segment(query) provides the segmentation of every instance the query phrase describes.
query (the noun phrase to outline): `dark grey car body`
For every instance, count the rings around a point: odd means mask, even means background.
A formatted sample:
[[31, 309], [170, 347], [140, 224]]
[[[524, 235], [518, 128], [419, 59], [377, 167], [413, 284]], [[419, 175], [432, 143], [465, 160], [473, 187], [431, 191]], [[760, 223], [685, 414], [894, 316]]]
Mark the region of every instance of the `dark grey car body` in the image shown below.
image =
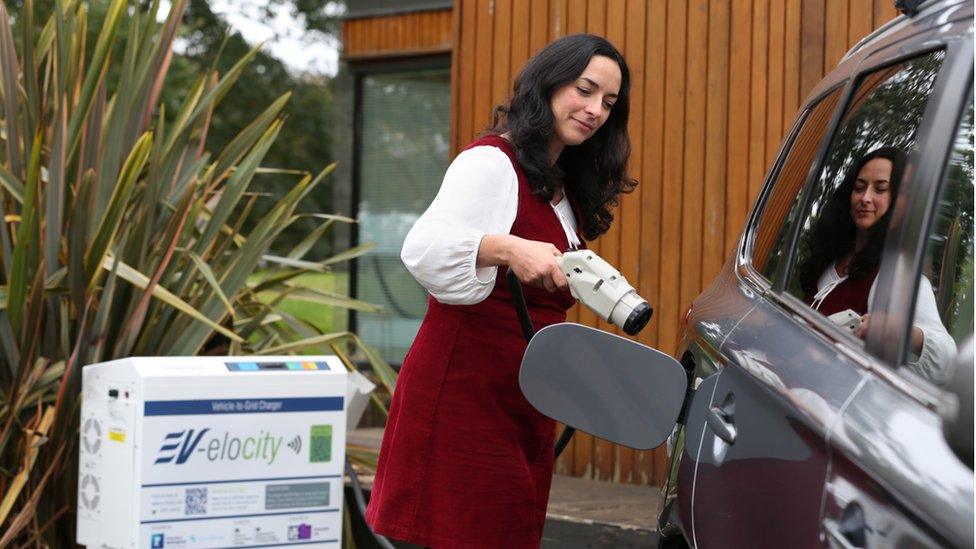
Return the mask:
[[[906, 354], [915, 298], [914, 289], [922, 268], [925, 239], [937, 203], [938, 188], [961, 114], [973, 88], [973, 2], [946, 1], [925, 3], [915, 17], [901, 17], [858, 44], [808, 96], [806, 106], [814, 104], [829, 90], [844, 89], [818, 154], [821, 158], [861, 75], [925, 51], [941, 48], [946, 52], [920, 126], [899, 202], [905, 205], [892, 220], [885, 247], [872, 310], [885, 313], [872, 323], [863, 346], [785, 290], [783, 277], [764, 277], [750, 264], [756, 219], [796, 131], [792, 130], [770, 172], [735, 252], [720, 274], [691, 305], [678, 355], [694, 389], [672, 442], [672, 474], [665, 492], [668, 501], [660, 522], [665, 533], [679, 529], [690, 545], [702, 547], [802, 547], [826, 545], [858, 547], [973, 546], [973, 470], [947, 445], [938, 408], [943, 392], [896, 367]], [[808, 177], [812, 181], [822, 160], [815, 160]]]

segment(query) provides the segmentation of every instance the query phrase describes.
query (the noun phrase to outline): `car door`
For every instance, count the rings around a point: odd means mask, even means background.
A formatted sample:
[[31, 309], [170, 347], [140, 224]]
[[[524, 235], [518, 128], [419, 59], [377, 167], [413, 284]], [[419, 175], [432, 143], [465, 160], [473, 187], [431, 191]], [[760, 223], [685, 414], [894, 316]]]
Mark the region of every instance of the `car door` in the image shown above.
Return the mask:
[[[886, 320], [871, 329], [867, 344], [877, 358], [829, 438], [832, 465], [826, 487], [823, 523], [824, 535], [831, 547], [973, 547], [973, 463], [960, 461], [947, 443], [937, 408], [952, 380], [945, 375], [957, 351], [973, 334], [973, 106], [972, 86], [973, 41], [965, 26], [947, 40], [947, 66], [940, 78], [941, 95], [928, 114], [925, 147], [917, 158], [913, 185], [901, 197], [904, 215], [893, 224], [879, 282], [882, 289], [877, 307]], [[924, 335], [920, 354], [913, 348], [911, 335], [917, 330]], [[971, 4], [967, 18], [971, 26]], [[903, 344], [891, 345], [893, 338]]]
[[[692, 542], [699, 547], [775, 546], [816, 535], [816, 519], [826, 465], [824, 442], [825, 408], [818, 402], [803, 402], [811, 393], [803, 390], [802, 371], [783, 365], [808, 338], [804, 329], [765, 297], [788, 256], [789, 240], [801, 212], [799, 196], [844, 94], [843, 85], [834, 85], [806, 108], [799, 120], [749, 223], [736, 264], [737, 285], [725, 284], [724, 292], [736, 292], [753, 305], [734, 326], [723, 328], [723, 337], [711, 361], [719, 370], [701, 384], [689, 411], [683, 457], [678, 474], [680, 508], [692, 510], [692, 518], [682, 517], [682, 523], [691, 526]], [[857, 377], [838, 375], [832, 399], [835, 410], [858, 383]], [[797, 524], [804, 515], [814, 515], [807, 532], [789, 527], [796, 536], [776, 531], [775, 524]], [[709, 322], [699, 321], [701, 297], [692, 307], [691, 322], [706, 326]], [[793, 500], [806, 503], [788, 508], [783, 502]], [[831, 352], [828, 345], [816, 352]]]
[[[810, 239], [827, 203], [839, 190], [840, 183], [857, 160], [882, 144], [912, 151], [944, 56], [942, 52], [905, 59], [865, 73], [837, 95], [846, 107], [834, 115], [829, 139], [818, 146], [807, 144], [815, 153], [809, 162], [792, 166], [788, 157], [780, 173], [802, 172], [804, 185], [792, 202], [762, 208], [787, 216], [779, 233], [764, 234], [760, 225], [752, 239], [752, 261], [744, 261], [739, 271], [759, 289], [769, 281], [755, 307], [726, 338], [721, 348], [725, 364], [708, 405], [693, 484], [694, 543], [700, 547], [809, 547], [821, 544], [821, 513], [826, 478], [831, 465], [827, 437], [868, 372], [864, 365], [868, 352], [863, 342], [808, 306], [798, 273], [809, 252]], [[790, 153], [801, 147], [802, 131]], [[828, 93], [819, 105], [824, 105], [833, 97]]]

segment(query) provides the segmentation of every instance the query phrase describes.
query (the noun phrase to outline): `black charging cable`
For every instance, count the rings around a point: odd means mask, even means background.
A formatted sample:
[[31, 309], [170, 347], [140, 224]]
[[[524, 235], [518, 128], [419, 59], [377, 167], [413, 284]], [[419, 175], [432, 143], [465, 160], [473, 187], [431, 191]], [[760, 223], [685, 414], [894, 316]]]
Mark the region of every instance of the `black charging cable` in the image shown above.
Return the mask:
[[522, 331], [527, 343], [531, 340], [535, 333], [534, 327], [530, 318], [521, 283], [513, 271], [509, 268], [507, 276], [508, 283], [512, 301], [518, 315]]
[[[527, 343], [531, 340], [535, 333], [534, 329], [525, 299], [523, 289], [521, 283], [513, 271], [509, 268], [507, 278], [512, 301], [518, 315], [522, 331]], [[557, 459], [571, 440], [576, 430], [572, 427], [567, 425], [557, 440], [554, 449], [554, 459]]]
[[392, 543], [385, 537], [375, 532], [369, 524], [365, 521], [366, 513], [366, 504], [363, 492], [358, 476], [347, 456], [345, 463], [345, 471], [351, 482], [355, 500], [361, 516], [366, 526], [378, 544], [384, 549], [395, 549]]

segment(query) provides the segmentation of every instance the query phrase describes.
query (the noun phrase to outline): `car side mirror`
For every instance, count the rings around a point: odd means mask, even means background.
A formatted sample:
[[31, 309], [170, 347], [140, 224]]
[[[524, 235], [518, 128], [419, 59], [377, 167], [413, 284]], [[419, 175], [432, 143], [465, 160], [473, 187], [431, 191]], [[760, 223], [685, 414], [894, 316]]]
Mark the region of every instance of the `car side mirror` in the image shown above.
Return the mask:
[[974, 359], [973, 336], [971, 336], [961, 345], [951, 367], [939, 406], [939, 412], [943, 422], [943, 430], [946, 440], [957, 456], [972, 469], [974, 462]]
[[684, 400], [688, 378], [681, 365], [669, 355], [625, 338], [578, 324], [562, 323], [543, 328], [531, 340], [523, 358], [519, 378], [520, 387], [527, 400], [544, 415], [599, 438], [636, 449], [650, 449], [663, 443], [671, 433]]

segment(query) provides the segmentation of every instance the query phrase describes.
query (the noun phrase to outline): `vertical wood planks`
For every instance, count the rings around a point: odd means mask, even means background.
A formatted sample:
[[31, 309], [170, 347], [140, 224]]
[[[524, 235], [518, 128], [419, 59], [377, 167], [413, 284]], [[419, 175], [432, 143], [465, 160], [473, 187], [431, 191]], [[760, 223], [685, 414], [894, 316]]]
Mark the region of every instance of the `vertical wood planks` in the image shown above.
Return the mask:
[[[683, 80], [683, 93], [675, 89], [674, 93], [683, 96], [684, 120], [676, 119], [674, 128], [666, 119], [667, 133], [683, 133], [681, 156], [681, 171], [673, 176], [665, 176], [665, 190], [672, 185], [672, 181], [683, 181], [673, 197], [679, 201], [674, 208], [680, 211], [677, 256], [681, 259], [677, 262], [678, 270], [672, 274], [662, 267], [662, 279], [673, 276], [678, 283], [677, 287], [671, 286], [668, 291], [677, 293], [675, 302], [662, 297], [662, 306], [668, 304], [662, 314], [663, 326], [673, 330], [663, 329], [658, 345], [670, 354], [675, 352], [674, 344], [678, 337], [679, 320], [690, 302], [700, 292], [700, 275], [702, 267], [702, 235], [705, 162], [706, 94], [708, 51], [708, 0], [690, 0], [686, 5], [686, 38], [680, 46], [684, 46], [684, 74], [671, 70], [670, 63], [681, 56], [678, 52], [668, 54], [668, 87], [671, 88], [672, 78]], [[664, 452], [658, 451], [654, 457], [653, 483], [661, 483], [666, 475], [667, 460]], [[675, 142], [675, 150], [665, 151], [665, 170], [669, 164], [668, 156], [678, 156]], [[670, 208], [670, 200], [666, 191], [664, 208]], [[669, 3], [669, 24], [674, 20], [670, 11], [674, 5]], [[662, 230], [662, 235], [667, 235], [669, 230], [667, 225]], [[668, 225], [676, 221], [665, 218]], [[663, 253], [668, 256], [666, 244]]]
[[[751, 90], [749, 154], [747, 197], [741, 219], [744, 220], [753, 197], [757, 195], [765, 172], [765, 153], [767, 94], [767, 81], [768, 39], [769, 21], [768, 16], [769, 0], [754, 0], [753, 7]], [[732, 231], [737, 234], [741, 232], [742, 222]]]
[[514, 81], [525, 62], [530, 57], [530, 3], [522, 1], [515, 1], [513, 5], [512, 18], [510, 69], [507, 81], [507, 95], [511, 94]]
[[825, 56], [824, 61], [825, 71], [828, 71], [839, 63], [848, 48], [848, 0], [827, 0], [826, 5], [825, 48]]
[[801, 102], [822, 77], [824, 72], [825, 0], [802, 0], [801, 31], [801, 40], [800, 47], [801, 57], [800, 94]]
[[[658, 331], [661, 325], [660, 303], [661, 283], [659, 275], [662, 259], [661, 247], [662, 205], [663, 181], [665, 89], [665, 70], [668, 39], [667, 12], [667, 0], [652, 0], [646, 7], [646, 31], [644, 101], [644, 123], [643, 150], [636, 152], [642, 156], [642, 172], [634, 175], [641, 180], [640, 257], [640, 276], [633, 283], [641, 295], [650, 302], [655, 311], [651, 321], [640, 335], [639, 340], [649, 345], [656, 345], [659, 340]], [[634, 476], [637, 483], [643, 484], [650, 483], [654, 477], [654, 457], [657, 452], [635, 452]]]
[[587, 9], [586, 32], [603, 36], [606, 32], [607, 0], [587, 0]]
[[797, 112], [800, 99], [800, 54], [801, 32], [801, 0], [787, 0], [785, 10], [784, 64], [784, 90], [783, 111], [784, 133], [788, 130]]
[[725, 236], [724, 248], [727, 254], [738, 238], [748, 201], [749, 115], [750, 102], [751, 44], [752, 7], [750, 2], [735, 1], [731, 3], [731, 15], [729, 85], [729, 127], [727, 139], [727, 157], [728, 161], [727, 180]]
[[783, 125], [783, 119], [785, 52], [785, 33], [786, 29], [785, 2], [773, 0], [769, 4], [769, 29], [767, 79], [767, 92], [768, 102], [766, 112], [766, 126], [764, 166], [769, 167], [774, 159], [784, 132]]
[[879, 28], [899, 15], [896, 9], [895, 9], [893, 0], [874, 0], [873, 4], [873, 28]]
[[685, 114], [684, 110], [686, 57], [686, 31], [687, 5], [683, 2], [667, 2], [668, 41], [665, 64], [665, 124], [663, 164], [662, 223], [660, 232], [662, 261], [659, 272], [661, 293], [659, 310], [660, 320], [658, 348], [667, 353], [673, 352], [677, 335], [680, 286], [680, 262], [682, 245], [681, 236], [682, 190], [683, 184]]
[[703, 235], [703, 264], [700, 283], [702, 287], [718, 273], [725, 258], [724, 232], [726, 193], [726, 137], [728, 129], [729, 51], [730, 23], [730, 0], [711, 0], [709, 5], [708, 54], [707, 96], [705, 154], [705, 175]]
[[587, 4], [586, 0], [568, 0], [567, 24], [566, 35], [581, 33], [586, 31], [587, 8]]
[[476, 17], [477, 37], [475, 44], [474, 58], [479, 69], [474, 72], [473, 108], [471, 133], [468, 137], [468, 141], [472, 140], [477, 134], [484, 130], [488, 123], [492, 98], [492, 89], [491, 85], [492, 71], [487, 69], [492, 66], [495, 46], [492, 42], [494, 27], [494, 0], [477, 0], [477, 13]]
[[667, 38], [666, 13], [666, 0], [653, 0], [648, 4], [646, 20], [647, 43], [645, 57], [644, 127], [643, 150], [637, 152], [642, 156], [641, 191], [640, 266], [642, 275], [634, 283], [635, 289], [651, 303], [654, 310], [651, 320], [639, 336], [639, 341], [648, 345], [655, 345], [658, 340], [658, 329], [660, 325], [659, 303], [660, 287], [658, 274], [660, 266], [660, 241], [662, 180], [665, 97], [665, 61]]
[[862, 38], [869, 34], [872, 30], [873, 8], [873, 4], [872, 0], [851, 0], [849, 4], [847, 49], [851, 48], [855, 44]]
[[530, 51], [529, 55], [532, 56], [542, 48], [548, 42], [549, 14], [548, 3], [544, 0], [533, 0], [530, 4], [530, 32], [529, 39]]
[[568, 0], [549, 0], [549, 39], [547, 43], [561, 37], [566, 35]]
[[509, 91], [512, 31], [513, 22], [512, 17], [512, 0], [494, 0], [494, 30], [492, 60], [492, 83], [491, 106], [497, 106], [507, 99]]
[[460, 139], [458, 124], [460, 108], [459, 103], [459, 96], [456, 92], [460, 85], [461, 36], [462, 2], [456, 2], [452, 10], [452, 42], [451, 57], [450, 84], [451, 88], [450, 103], [449, 144], [451, 152], [457, 150]]
[[457, 135], [454, 151], [455, 153], [471, 141], [474, 134], [474, 110], [475, 64], [477, 29], [477, 0], [461, 0], [459, 9], [461, 12], [459, 16], [461, 21], [459, 33], [460, 39], [459, 44], [460, 52], [458, 56], [460, 65], [458, 69], [459, 81], [452, 92], [457, 94], [458, 111], [453, 115], [456, 119]]
[[690, 0], [688, 4], [686, 74], [685, 98], [684, 149], [682, 212], [681, 223], [682, 229], [680, 253], [681, 258], [679, 275], [680, 289], [676, 312], [678, 320], [693, 298], [699, 293], [702, 263], [702, 232], [705, 170], [706, 88], [702, 85], [707, 82], [708, 39], [708, 0]]

